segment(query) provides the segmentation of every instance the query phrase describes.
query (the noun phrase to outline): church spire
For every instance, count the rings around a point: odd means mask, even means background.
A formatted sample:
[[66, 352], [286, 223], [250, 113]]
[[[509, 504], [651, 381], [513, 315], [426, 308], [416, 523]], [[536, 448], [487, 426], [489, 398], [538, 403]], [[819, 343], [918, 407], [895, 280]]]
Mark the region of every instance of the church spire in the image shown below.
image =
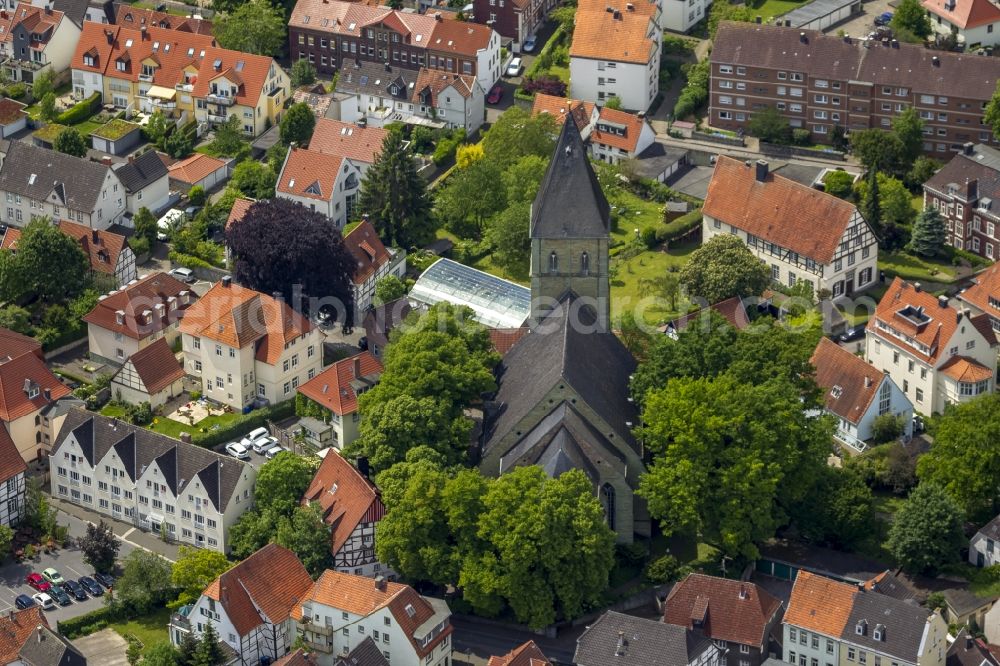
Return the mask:
[[564, 123], [553, 155], [537, 195], [532, 205], [531, 218], [531, 238], [604, 238], [610, 234], [610, 208], [591, 165], [578, 128], [572, 116], [568, 115]]

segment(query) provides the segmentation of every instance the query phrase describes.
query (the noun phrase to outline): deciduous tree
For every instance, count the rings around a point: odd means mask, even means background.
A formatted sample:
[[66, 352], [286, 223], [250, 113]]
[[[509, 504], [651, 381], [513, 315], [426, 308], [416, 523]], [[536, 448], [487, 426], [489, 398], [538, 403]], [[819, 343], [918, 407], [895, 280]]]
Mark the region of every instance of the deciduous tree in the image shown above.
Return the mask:
[[827, 173], [823, 179], [824, 188], [825, 192], [842, 199], [849, 199], [853, 193], [854, 185], [854, 176], [846, 171], [836, 170], [832, 170]]
[[305, 102], [299, 102], [288, 108], [280, 122], [280, 137], [283, 143], [290, 146], [294, 141], [297, 145], [302, 146], [308, 143], [314, 131], [316, 119], [312, 109]]
[[291, 82], [292, 86], [297, 88], [301, 86], [313, 84], [316, 80], [316, 69], [306, 58], [300, 58], [293, 63], [291, 70]]
[[87, 143], [82, 134], [75, 127], [67, 127], [58, 134], [52, 146], [56, 151], [77, 157], [85, 157], [87, 153]]
[[492, 217], [487, 223], [485, 236], [491, 248], [493, 261], [509, 275], [516, 277], [523, 277], [528, 275], [531, 242], [529, 230], [530, 203], [523, 201], [511, 203], [502, 211]]
[[788, 120], [775, 109], [770, 106], [762, 110], [753, 113], [748, 124], [748, 132], [764, 141], [780, 144], [786, 144], [791, 142], [791, 128]]
[[440, 217], [445, 221], [449, 229], [459, 236], [480, 238], [487, 219], [503, 210], [507, 203], [502, 170], [498, 162], [492, 159], [481, 159], [473, 162], [466, 167], [455, 171], [436, 195], [436, 207]]
[[112, 528], [101, 519], [98, 525], [88, 524], [85, 536], [80, 538], [78, 542], [79, 546], [83, 552], [85, 562], [99, 572], [109, 572], [113, 570], [121, 542], [114, 534]]
[[122, 562], [123, 574], [116, 580], [113, 603], [123, 605], [129, 612], [144, 616], [153, 608], [167, 601], [174, 591], [171, 580], [172, 566], [169, 561], [157, 554], [138, 549], [129, 553]]
[[277, 179], [277, 173], [269, 166], [253, 160], [246, 160], [235, 167], [227, 187], [237, 191], [241, 196], [258, 200], [270, 199], [274, 196]]
[[292, 512], [291, 517], [279, 522], [274, 537], [274, 542], [294, 552], [308, 572], [316, 577], [332, 563], [331, 542], [331, 527], [324, 522], [322, 508], [318, 503], [307, 506], [299, 506]]
[[238, 223], [233, 224], [225, 235], [230, 249], [237, 282], [268, 294], [279, 292], [297, 309], [309, 313], [309, 302], [292, 303], [298, 286], [304, 296], [321, 299], [335, 299], [344, 309], [338, 313], [345, 328], [353, 326], [354, 309], [352, 279], [355, 263], [339, 233], [332, 233], [330, 221], [322, 214], [285, 199], [273, 199], [254, 203]]
[[704, 299], [707, 305], [720, 302], [734, 296], [753, 297], [759, 296], [770, 283], [770, 275], [766, 265], [753, 255], [742, 240], [735, 236], [726, 234], [713, 237], [692, 253], [689, 261], [681, 271], [680, 278], [690, 299]]
[[173, 587], [180, 589], [180, 595], [177, 600], [182, 603], [189, 603], [197, 600], [203, 591], [213, 580], [232, 566], [226, 556], [220, 552], [206, 549], [198, 549], [182, 545], [179, 551], [179, 556], [172, 568], [171, 581]]
[[18, 251], [14, 257], [14, 268], [22, 275], [21, 282], [25, 293], [34, 295], [47, 303], [62, 303], [78, 295], [86, 288], [89, 278], [90, 262], [77, 241], [65, 234], [47, 218], [35, 218], [23, 229], [18, 245]]
[[153, 644], [146, 649], [141, 662], [142, 666], [188, 666], [180, 662], [180, 652], [169, 641], [164, 640]]
[[273, 5], [267, 0], [247, 0], [230, 13], [215, 21], [215, 37], [223, 48], [260, 55], [273, 56], [279, 55], [286, 36], [286, 23], [283, 10]]
[[258, 473], [255, 488], [255, 503], [262, 510], [271, 510], [284, 515], [290, 515], [299, 504], [302, 497], [312, 480], [315, 469], [306, 458], [287, 452], [282, 452], [262, 465]]
[[403, 248], [418, 246], [432, 239], [434, 227], [431, 215], [431, 206], [426, 189], [426, 184], [417, 172], [412, 155], [399, 133], [389, 132], [383, 142], [380, 153], [365, 175], [359, 202], [359, 210], [369, 216], [384, 243]]
[[790, 513], [800, 532], [808, 539], [840, 549], [848, 549], [865, 539], [872, 533], [874, 522], [873, 496], [871, 490], [854, 470], [825, 466], [820, 469], [816, 482], [802, 501], [792, 504]]
[[214, 137], [210, 147], [220, 155], [228, 157], [235, 157], [248, 148], [244, 136], [241, 118], [236, 113], [214, 129]]
[[399, 277], [390, 274], [378, 281], [375, 288], [375, 299], [376, 303], [381, 304], [389, 303], [402, 297], [407, 293], [407, 286]]
[[886, 545], [899, 564], [907, 571], [932, 575], [944, 565], [957, 560], [962, 546], [966, 541], [962, 530], [963, 514], [959, 506], [944, 489], [933, 483], [921, 482], [894, 517]]
[[39, 103], [39, 109], [42, 119], [49, 122], [52, 122], [58, 114], [56, 108], [56, 98], [54, 93], [50, 92], [42, 97]]
[[495, 161], [503, 169], [529, 154], [548, 159], [555, 147], [555, 138], [559, 132], [552, 114], [539, 114], [533, 117], [527, 110], [515, 105], [504, 112], [485, 134], [483, 138], [483, 145], [486, 156]]
[[900, 139], [896, 134], [876, 128], [852, 131], [850, 135], [850, 143], [851, 151], [869, 171], [873, 170], [877, 172], [895, 174], [902, 160], [902, 155], [905, 149]]
[[900, 0], [894, 11], [890, 24], [894, 31], [908, 33], [920, 39], [928, 37], [933, 31], [928, 13], [918, 0]]

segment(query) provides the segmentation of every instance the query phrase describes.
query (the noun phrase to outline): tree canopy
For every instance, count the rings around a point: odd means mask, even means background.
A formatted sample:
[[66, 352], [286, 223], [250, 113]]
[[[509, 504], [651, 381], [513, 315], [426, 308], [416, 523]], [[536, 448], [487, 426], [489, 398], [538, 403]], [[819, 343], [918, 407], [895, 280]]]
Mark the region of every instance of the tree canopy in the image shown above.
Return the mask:
[[712, 238], [692, 253], [688, 262], [681, 271], [680, 279], [691, 299], [704, 299], [705, 305], [717, 303], [734, 296], [749, 297], [759, 296], [770, 283], [771, 276], [765, 264], [755, 257], [742, 240], [733, 235], [723, 234]]
[[47, 218], [34, 218], [23, 228], [16, 254], [5, 253], [1, 293], [4, 301], [16, 301], [28, 297], [35, 297], [47, 303], [62, 303], [81, 294], [89, 284], [90, 262], [77, 241], [64, 233]]
[[139, 615], [145, 615], [153, 608], [167, 601], [174, 591], [172, 580], [172, 566], [169, 561], [157, 554], [136, 548], [122, 560], [123, 573], [116, 581], [114, 603], [122, 606], [130, 612]]
[[961, 508], [944, 489], [933, 483], [921, 482], [896, 514], [890, 528], [886, 546], [901, 566], [908, 572], [933, 575], [944, 565], [958, 560], [960, 548], [967, 542], [962, 529], [963, 515]]
[[110, 525], [101, 520], [98, 525], [88, 524], [85, 536], [79, 539], [79, 547], [83, 551], [85, 561], [98, 572], [109, 572], [113, 570], [121, 543], [114, 534]]
[[945, 248], [947, 234], [944, 217], [935, 208], [927, 207], [919, 215], [913, 225], [908, 249], [916, 255], [928, 258], [932, 258], [941, 254]]
[[87, 153], [87, 143], [82, 134], [75, 127], [68, 127], [59, 132], [54, 142], [53, 147], [56, 151], [77, 157], [85, 157]]
[[178, 558], [173, 566], [171, 574], [171, 584], [180, 590], [179, 602], [190, 603], [197, 600], [205, 588], [217, 577], [229, 569], [232, 565], [223, 553], [211, 550], [197, 548], [181, 545]]
[[919, 41], [931, 35], [932, 29], [930, 18], [927, 11], [918, 0], [900, 0], [894, 11], [890, 25], [899, 38], [909, 41]]
[[842, 469], [825, 465], [819, 469], [815, 485], [807, 492], [804, 498], [790, 507], [790, 513], [801, 534], [809, 540], [845, 550], [854, 546], [872, 534], [875, 521], [872, 491], [852, 468]]
[[434, 224], [431, 215], [431, 204], [426, 189], [426, 184], [417, 172], [412, 154], [399, 132], [389, 132], [385, 138], [375, 162], [366, 172], [359, 201], [359, 210], [369, 216], [384, 243], [398, 247], [408, 248], [420, 245], [431, 240], [433, 236]]
[[298, 87], [311, 84], [315, 82], [317, 73], [315, 68], [306, 58], [300, 58], [293, 63], [291, 70], [291, 83], [293, 87]]
[[246, 0], [231, 12], [216, 20], [214, 24], [214, 31], [217, 41], [223, 48], [261, 55], [278, 56], [285, 42], [287, 26], [283, 10], [271, 4], [270, 0]]
[[484, 153], [499, 164], [502, 169], [531, 154], [548, 160], [555, 146], [555, 137], [559, 134], [553, 115], [544, 113], [532, 116], [529, 111], [515, 105], [505, 111], [483, 136]]
[[263, 510], [272, 510], [285, 514], [291, 513], [297, 506], [312, 480], [315, 470], [306, 458], [287, 452], [282, 452], [262, 465], [258, 473], [255, 488], [255, 505]]
[[231, 251], [236, 281], [253, 289], [269, 294], [279, 292], [297, 309], [310, 312], [309, 303], [292, 303], [298, 286], [305, 297], [336, 300], [341, 306], [344, 327], [353, 327], [354, 306], [352, 278], [355, 262], [343, 242], [341, 235], [333, 232], [330, 221], [321, 213], [309, 209], [296, 202], [277, 198], [253, 204], [240, 221], [232, 225], [226, 233], [227, 244]]
[[281, 141], [290, 146], [293, 142], [301, 146], [308, 143], [314, 131], [316, 120], [315, 115], [309, 105], [304, 102], [299, 102], [288, 108], [280, 122], [280, 135]]

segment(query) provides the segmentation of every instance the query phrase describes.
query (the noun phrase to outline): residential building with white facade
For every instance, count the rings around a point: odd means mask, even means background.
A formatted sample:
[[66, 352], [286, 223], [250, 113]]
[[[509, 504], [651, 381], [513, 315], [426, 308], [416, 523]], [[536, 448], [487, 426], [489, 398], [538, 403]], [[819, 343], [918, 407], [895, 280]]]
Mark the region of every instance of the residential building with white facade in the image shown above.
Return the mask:
[[154, 410], [171, 399], [182, 395], [185, 372], [165, 338], [161, 337], [147, 346], [131, 355], [112, 377], [109, 387], [113, 398], [118, 401], [133, 404], [148, 403]]
[[379, 127], [362, 126], [352, 123], [319, 116], [308, 145], [309, 150], [342, 157], [358, 168], [363, 177], [374, 163], [381, 150], [388, 131]]
[[870, 227], [853, 204], [771, 172], [767, 161], [745, 162], [721, 155], [716, 164], [703, 209], [703, 242], [719, 234], [733, 234], [745, 242], [753, 254], [770, 266], [772, 281], [791, 287], [801, 281], [811, 285], [814, 294], [829, 293], [835, 298], [852, 295], [875, 285], [878, 276], [877, 261], [878, 248], [877, 240]]
[[4, 222], [22, 228], [34, 217], [46, 216], [54, 220], [66, 219], [94, 229], [103, 230], [114, 224], [121, 222], [126, 209], [126, 192], [118, 177], [110, 166], [47, 149], [22, 141], [11, 141], [0, 163], [0, 208]]
[[305, 644], [314, 655], [319, 666], [332, 666], [337, 659], [346, 654], [369, 636], [377, 643], [392, 666], [448, 666], [452, 659], [450, 609], [443, 600], [422, 596], [409, 586], [387, 580], [383, 577], [368, 578], [327, 569], [292, 610], [292, 617], [299, 622], [298, 631]]
[[61, 11], [52, 9], [50, 5], [38, 7], [26, 2], [20, 2], [13, 9], [0, 13], [0, 58], [5, 75], [11, 80], [31, 84], [44, 70], [58, 75], [69, 68], [74, 49], [81, 32], [80, 26], [76, 24]]
[[797, 574], [782, 622], [783, 661], [792, 664], [855, 665], [944, 666], [948, 649], [948, 626], [939, 611], [931, 611], [913, 603], [801, 570]]
[[305, 318], [281, 300], [232, 283], [230, 278], [226, 277], [214, 285], [197, 303], [187, 310], [180, 324], [185, 371], [202, 381], [204, 397], [238, 410], [294, 399], [295, 390], [322, 370], [322, 333]]
[[972, 277], [973, 284], [958, 294], [957, 298], [963, 303], [972, 307], [975, 312], [986, 314], [996, 335], [1000, 336], [1000, 264], [994, 264], [982, 272]]
[[888, 414], [898, 418], [903, 425], [903, 436], [907, 438], [912, 434], [913, 405], [889, 375], [868, 364], [865, 360], [826, 337], [822, 337], [810, 360], [815, 369], [816, 384], [823, 390], [824, 411], [837, 421], [836, 439], [860, 453], [867, 448], [866, 442], [874, 436], [873, 426], [878, 417]]
[[112, 166], [126, 190], [126, 210], [129, 215], [135, 215], [143, 207], [156, 214], [168, 205], [170, 198], [168, 170], [156, 151], [150, 150], [137, 157], [129, 157], [127, 162], [117, 164]]
[[661, 26], [664, 30], [685, 33], [707, 17], [711, 7], [712, 0], [663, 0]]
[[988, 316], [984, 314], [973, 315], [969, 309], [953, 307], [946, 296], [937, 297], [924, 291], [918, 283], [911, 284], [897, 277], [889, 287], [867, 325], [865, 359], [876, 368], [890, 375], [912, 402], [915, 410], [924, 414], [941, 413], [947, 404], [964, 402], [994, 390], [998, 353], [998, 344]]
[[977, 44], [983, 46], [994, 46], [1000, 43], [1000, 7], [989, 0], [923, 0], [922, 6], [928, 12], [931, 26], [935, 33], [947, 37], [955, 33], [966, 46]]
[[977, 531], [970, 540], [969, 546], [968, 563], [981, 568], [1000, 564], [1000, 516], [997, 516]]
[[276, 192], [277, 197], [296, 202], [307, 208], [321, 213], [331, 220], [339, 231], [353, 218], [360, 191], [362, 175], [359, 169], [344, 158], [302, 148], [293, 147], [288, 152], [278, 177]]
[[24, 515], [25, 507], [25, 475], [27, 471], [27, 465], [19, 453], [15, 444], [9, 433], [4, 428], [0, 426], [0, 525], [13, 527], [17, 525]]
[[361, 321], [363, 314], [373, 304], [376, 287], [379, 281], [391, 275], [403, 280], [406, 272], [406, 250], [399, 248], [386, 248], [374, 227], [366, 218], [344, 237], [344, 244], [356, 262], [352, 277], [356, 315], [355, 321]]
[[252, 507], [256, 471], [253, 466], [228, 456], [108, 417], [77, 409], [67, 415], [51, 455], [51, 492], [53, 496], [114, 519], [131, 523], [140, 529], [157, 534], [165, 533], [176, 542], [225, 553], [229, 552], [228, 531], [244, 512]]
[[605, 101], [613, 97], [619, 98], [624, 109], [644, 112], [649, 108], [659, 91], [659, 70], [662, 47], [662, 29], [659, 24], [659, 6], [647, 0], [601, 2], [597, 0], [583, 0], [577, 9], [570, 53], [570, 97], [603, 105]]
[[332, 440], [329, 445], [339, 451], [356, 440], [358, 436], [361, 417], [358, 407], [358, 397], [376, 385], [384, 369], [382, 364], [369, 350], [351, 357], [338, 361], [298, 388], [298, 393], [320, 406], [325, 412], [324, 420], [329, 422], [332, 432]]
[[83, 317], [88, 326], [89, 354], [93, 359], [119, 367], [131, 356], [163, 337], [172, 346], [179, 336], [179, 323], [183, 314], [199, 297], [190, 287], [167, 273], [157, 272], [132, 281], [123, 288], [112, 292], [100, 298], [94, 309]]
[[168, 628], [171, 642], [177, 647], [188, 633], [199, 639], [210, 622], [220, 637], [237, 655], [236, 662], [244, 666], [256, 666], [263, 661], [274, 662], [288, 653], [296, 637], [296, 623], [290, 618], [293, 608], [311, 588], [313, 582], [305, 568], [292, 551], [272, 543], [265, 546], [215, 579], [203, 592], [197, 601], [173, 614]]

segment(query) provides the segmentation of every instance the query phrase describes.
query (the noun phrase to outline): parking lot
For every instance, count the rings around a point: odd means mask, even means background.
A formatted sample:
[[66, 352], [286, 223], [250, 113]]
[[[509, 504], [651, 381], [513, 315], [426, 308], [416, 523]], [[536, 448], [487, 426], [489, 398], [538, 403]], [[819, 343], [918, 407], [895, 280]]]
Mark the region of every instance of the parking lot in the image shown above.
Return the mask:
[[875, 29], [874, 19], [883, 13], [894, 11], [895, 0], [871, 0], [863, 3], [863, 13], [841, 23], [835, 25], [826, 30], [827, 33], [838, 33], [842, 30], [844, 34], [857, 38], [861, 38], [866, 36]]

